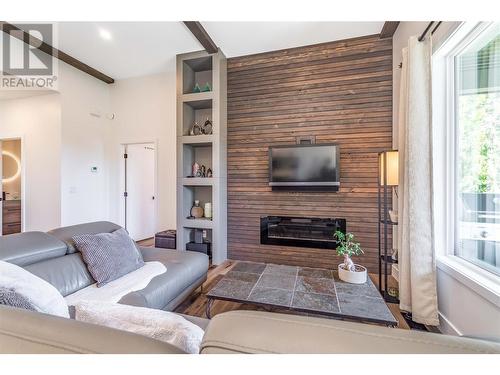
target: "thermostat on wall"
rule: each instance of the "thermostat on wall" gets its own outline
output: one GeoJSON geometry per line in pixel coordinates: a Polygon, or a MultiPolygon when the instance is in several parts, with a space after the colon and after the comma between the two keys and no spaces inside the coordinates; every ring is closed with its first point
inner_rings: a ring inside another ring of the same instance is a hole
{"type": "Polygon", "coordinates": [[[91,172],[93,173],[97,173],[98,171],[98,167],[94,166],[92,167],[91,168],[91,172]]]}

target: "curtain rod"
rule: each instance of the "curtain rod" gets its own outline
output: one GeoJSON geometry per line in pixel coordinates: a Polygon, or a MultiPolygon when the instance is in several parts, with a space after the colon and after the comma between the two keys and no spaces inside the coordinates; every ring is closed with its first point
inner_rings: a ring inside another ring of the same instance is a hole
{"type": "MultiPolygon", "coordinates": [[[[436,21],[431,21],[427,26],[423,32],[418,39],[419,42],[423,41],[425,39],[426,35],[434,23],[436,21]]],[[[438,29],[442,22],[443,21],[439,21],[434,27],[431,32],[431,35],[433,35],[437,29],[438,29]]],[[[402,62],[397,66],[400,68],[402,68],[402,62]]]]}
{"type": "MultiPolygon", "coordinates": [[[[418,39],[419,42],[423,41],[425,38],[427,33],[434,23],[436,21],[431,21],[427,26],[424,31],[420,36],[418,39]]],[[[431,35],[433,35],[440,25],[441,25],[442,21],[439,21],[433,29],[432,28],[431,35]]]]}

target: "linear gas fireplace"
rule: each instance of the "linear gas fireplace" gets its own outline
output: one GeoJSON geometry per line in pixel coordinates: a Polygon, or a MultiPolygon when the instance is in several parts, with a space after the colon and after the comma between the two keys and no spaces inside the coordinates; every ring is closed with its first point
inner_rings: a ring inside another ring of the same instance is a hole
{"type": "Polygon", "coordinates": [[[267,217],[261,217],[261,244],[302,247],[321,248],[336,249],[337,243],[334,238],[335,231],[339,230],[346,233],[346,220],[337,218],[317,218],[295,217],[269,216],[267,217]]]}

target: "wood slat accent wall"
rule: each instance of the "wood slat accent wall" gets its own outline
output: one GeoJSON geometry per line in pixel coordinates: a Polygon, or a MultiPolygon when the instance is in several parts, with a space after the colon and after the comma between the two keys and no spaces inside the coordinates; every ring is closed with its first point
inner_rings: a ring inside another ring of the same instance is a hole
{"type": "Polygon", "coordinates": [[[315,267],[334,267],[341,261],[332,250],[260,245],[260,217],[271,215],[326,217],[344,217],[347,221],[347,228],[357,236],[365,252],[360,261],[372,272],[378,271],[377,212],[377,153],[392,147],[392,39],[382,39],[375,35],[341,41],[228,59],[228,255],[230,259],[270,262],[315,267]],[[341,190],[337,193],[311,192],[272,192],[268,184],[268,147],[272,145],[295,144],[297,136],[316,136],[316,143],[339,143],[341,148],[341,190]]]}

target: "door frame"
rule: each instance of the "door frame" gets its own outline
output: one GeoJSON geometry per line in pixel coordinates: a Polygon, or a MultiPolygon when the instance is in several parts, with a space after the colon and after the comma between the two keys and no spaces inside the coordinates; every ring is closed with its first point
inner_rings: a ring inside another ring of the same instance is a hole
{"type": "MultiPolygon", "coordinates": [[[[15,134],[7,137],[2,137],[0,134],[0,143],[7,141],[19,140],[21,143],[21,232],[25,232],[26,228],[26,211],[25,207],[26,203],[26,155],[25,138],[24,134],[16,135],[15,134]]],[[[3,201],[0,207],[0,235],[4,234],[3,233],[3,216],[3,201]]],[[[0,174],[0,195],[3,191],[3,186],[0,174]]],[[[2,151],[2,147],[0,147],[0,152],[2,151]]],[[[0,161],[2,159],[0,156],[0,161]]]]}
{"type": "Polygon", "coordinates": [[[124,226],[125,218],[125,200],[124,196],[125,178],[125,174],[124,155],[126,146],[135,145],[150,144],[154,144],[154,184],[153,182],[154,190],[154,207],[153,218],[154,232],[158,232],[159,218],[159,200],[161,199],[158,194],[158,140],[145,139],[143,140],[136,140],[124,141],[119,144],[119,179],[118,188],[119,206],[118,210],[119,224],[124,226]]]}

